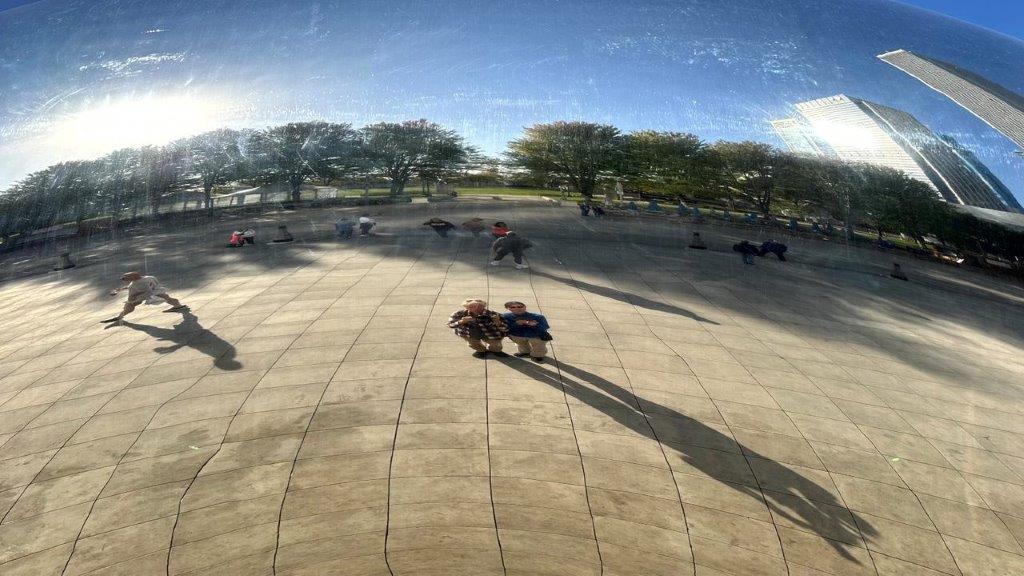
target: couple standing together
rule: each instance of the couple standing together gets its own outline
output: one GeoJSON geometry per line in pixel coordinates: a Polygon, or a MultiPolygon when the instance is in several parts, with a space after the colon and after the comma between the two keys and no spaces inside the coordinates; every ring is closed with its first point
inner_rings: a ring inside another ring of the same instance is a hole
{"type": "Polygon", "coordinates": [[[516,357],[531,357],[534,362],[542,363],[547,353],[547,344],[552,338],[548,332],[549,324],[543,315],[527,311],[525,303],[515,301],[505,302],[506,313],[500,314],[487,308],[487,302],[480,299],[468,299],[462,303],[462,309],[455,312],[449,318],[448,327],[454,329],[456,335],[464,339],[474,351],[472,356],[483,359],[489,354],[503,358],[509,355],[502,351],[502,341],[507,335],[517,346],[516,357]]]}

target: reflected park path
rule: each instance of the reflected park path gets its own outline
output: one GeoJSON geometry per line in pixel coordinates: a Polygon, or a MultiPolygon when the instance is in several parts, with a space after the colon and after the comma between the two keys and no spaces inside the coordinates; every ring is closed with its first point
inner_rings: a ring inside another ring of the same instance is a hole
{"type": "Polygon", "coordinates": [[[688,231],[671,224],[581,221],[570,210],[522,203],[417,207],[383,215],[381,236],[344,243],[314,236],[330,213],[293,214],[297,244],[236,251],[199,247],[182,259],[183,238],[161,265],[160,248],[148,253],[150,269],[191,309],[182,316],[141,306],[123,328],[97,324],[120,305],[98,297],[114,269],[99,265],[0,285],[0,573],[8,574],[584,574],[748,575],[1024,573],[1024,378],[1019,291],[991,280],[950,275],[943,268],[915,269],[911,284],[831,265],[836,247],[800,244],[789,264],[766,260],[746,268],[726,249],[736,230],[703,229],[727,250],[696,253],[679,248],[688,231]],[[443,323],[468,296],[486,296],[495,308],[514,298],[547,315],[553,327],[552,360],[540,365],[515,359],[477,361],[443,323]],[[509,220],[535,242],[530,271],[486,267],[487,238],[436,238],[416,227],[426,209],[449,219],[472,215],[509,220]]]}

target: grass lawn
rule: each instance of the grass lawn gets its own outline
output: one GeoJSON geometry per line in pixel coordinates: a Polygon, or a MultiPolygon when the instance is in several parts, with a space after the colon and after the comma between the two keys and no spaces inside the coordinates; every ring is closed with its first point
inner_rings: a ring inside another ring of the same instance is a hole
{"type": "Polygon", "coordinates": [[[559,191],[546,189],[534,188],[490,187],[457,187],[456,190],[460,196],[474,196],[478,195],[491,196],[549,196],[557,199],[560,195],[559,191]]]}

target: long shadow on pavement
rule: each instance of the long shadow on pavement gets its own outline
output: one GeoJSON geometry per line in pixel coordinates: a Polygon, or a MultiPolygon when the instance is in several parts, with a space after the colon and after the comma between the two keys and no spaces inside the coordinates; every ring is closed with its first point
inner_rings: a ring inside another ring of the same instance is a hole
{"type": "Polygon", "coordinates": [[[173,352],[184,347],[192,348],[214,359],[214,365],[223,370],[238,370],[243,366],[236,359],[236,350],[234,346],[199,324],[198,319],[191,311],[186,310],[183,314],[183,321],[170,328],[166,328],[124,321],[123,325],[132,329],[143,332],[161,341],[168,341],[173,344],[154,349],[157,353],[165,354],[173,352]]]}
{"type": "Polygon", "coordinates": [[[590,293],[650,310],[683,316],[700,322],[718,325],[717,322],[701,316],[687,309],[649,299],[638,295],[625,293],[616,289],[589,283],[581,280],[567,278],[548,273],[535,268],[531,270],[531,275],[554,280],[590,293]]]}
{"type": "Polygon", "coordinates": [[[602,377],[563,362],[556,362],[561,374],[527,362],[512,360],[503,363],[532,379],[545,383],[602,412],[637,434],[659,442],[688,465],[734,489],[759,501],[764,500],[773,514],[800,529],[818,534],[846,559],[858,562],[841,543],[863,546],[864,540],[877,536],[877,531],[866,521],[847,509],[833,493],[795,471],[740,444],[733,438],[695,419],[670,408],[635,395],[630,391],[602,377]],[[737,446],[747,458],[749,468],[737,475],[735,466],[730,466],[740,455],[727,449],[737,446]],[[756,477],[757,486],[736,482],[742,476],[756,477]]]}

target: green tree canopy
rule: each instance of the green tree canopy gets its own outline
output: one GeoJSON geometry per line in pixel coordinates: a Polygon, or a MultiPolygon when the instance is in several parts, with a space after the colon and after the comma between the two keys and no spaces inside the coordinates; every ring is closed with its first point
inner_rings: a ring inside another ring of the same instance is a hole
{"type": "Polygon", "coordinates": [[[696,166],[699,156],[705,145],[696,135],[686,133],[643,130],[630,133],[623,138],[623,151],[616,172],[634,187],[645,192],[682,193],[683,189],[693,185],[697,173],[696,166]]]}
{"type": "Polygon", "coordinates": [[[507,155],[511,162],[546,179],[566,183],[583,195],[589,197],[593,195],[599,181],[603,177],[610,177],[612,172],[621,165],[624,148],[624,140],[618,129],[613,126],[584,122],[556,122],[547,124],[537,124],[526,129],[524,136],[509,143],[507,155]]]}
{"type": "Polygon", "coordinates": [[[312,178],[326,179],[341,178],[355,174],[362,167],[359,135],[350,125],[317,121],[292,123],[255,132],[248,138],[247,151],[256,177],[266,182],[284,182],[289,185],[292,201],[301,201],[301,184],[312,178]]]}
{"type": "Polygon", "coordinates": [[[212,213],[212,190],[214,186],[224,183],[241,175],[244,159],[241,150],[245,135],[238,131],[229,129],[221,129],[201,134],[178,142],[171,145],[181,148],[184,154],[185,171],[200,183],[203,191],[206,209],[212,213]]]}
{"type": "Polygon", "coordinates": [[[445,178],[454,174],[467,163],[473,151],[458,134],[437,124],[421,119],[399,123],[378,123],[364,127],[361,131],[365,164],[373,174],[387,179],[391,182],[390,191],[393,196],[401,194],[411,177],[436,180],[445,178]]]}

